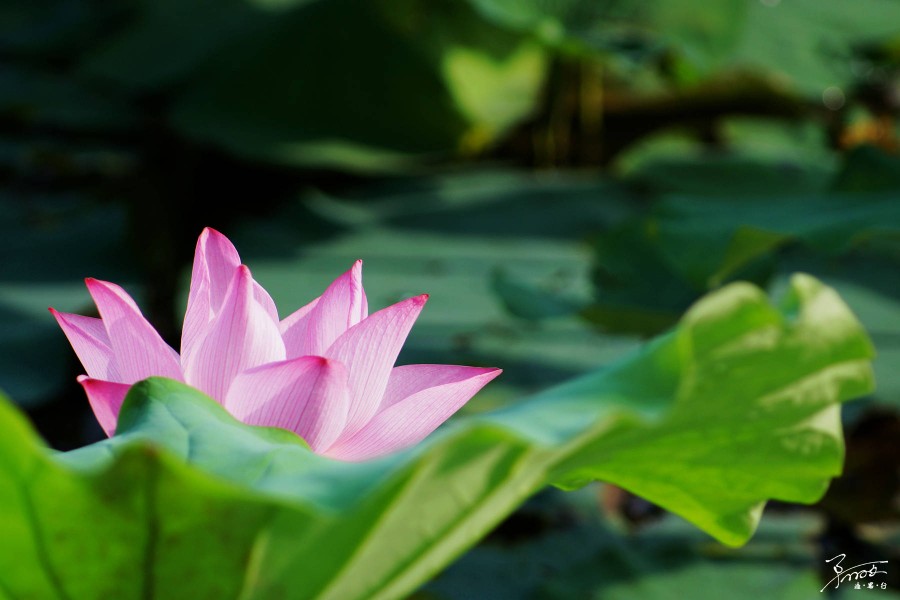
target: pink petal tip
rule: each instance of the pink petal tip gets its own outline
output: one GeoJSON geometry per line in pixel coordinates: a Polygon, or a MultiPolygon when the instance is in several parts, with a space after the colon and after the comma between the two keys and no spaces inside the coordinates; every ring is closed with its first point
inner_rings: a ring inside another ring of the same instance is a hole
{"type": "Polygon", "coordinates": [[[84,374],[76,378],[85,391],[92,409],[100,425],[108,436],[113,436],[117,426],[118,415],[125,397],[131,386],[127,384],[116,383],[97,379],[92,379],[84,374]]]}

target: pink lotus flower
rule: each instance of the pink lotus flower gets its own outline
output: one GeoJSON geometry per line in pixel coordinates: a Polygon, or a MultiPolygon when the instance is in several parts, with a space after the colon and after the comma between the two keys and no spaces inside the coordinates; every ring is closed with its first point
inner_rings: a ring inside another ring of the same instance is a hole
{"type": "Polygon", "coordinates": [[[208,394],[244,423],[284,428],[299,434],[315,452],[346,460],[360,460],[379,456],[417,443],[434,430],[499,373],[500,369],[445,365],[393,365],[414,322],[428,298],[426,294],[410,298],[370,315],[361,280],[361,260],[336,280],[319,297],[281,321],[270,295],[253,279],[229,239],[207,227],[197,242],[180,355],[165,343],[141,313],[133,299],[118,285],[89,278],[85,282],[102,318],[98,319],[51,310],[89,375],[78,376],[97,419],[110,437],[115,431],[119,409],[131,384],[151,376],[164,376],[187,383],[208,394]]]}

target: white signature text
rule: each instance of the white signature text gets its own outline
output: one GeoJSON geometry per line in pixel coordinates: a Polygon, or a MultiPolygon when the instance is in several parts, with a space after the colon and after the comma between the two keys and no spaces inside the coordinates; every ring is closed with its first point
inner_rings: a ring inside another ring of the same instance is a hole
{"type": "Polygon", "coordinates": [[[887,563],[889,561],[873,561],[859,564],[852,567],[845,568],[841,566],[841,562],[847,557],[842,553],[824,562],[829,563],[836,560],[833,569],[836,574],[820,591],[821,592],[833,585],[833,589],[838,589],[841,583],[856,581],[861,579],[872,578],[879,574],[886,574],[886,571],[878,569],[878,565],[887,563]]]}

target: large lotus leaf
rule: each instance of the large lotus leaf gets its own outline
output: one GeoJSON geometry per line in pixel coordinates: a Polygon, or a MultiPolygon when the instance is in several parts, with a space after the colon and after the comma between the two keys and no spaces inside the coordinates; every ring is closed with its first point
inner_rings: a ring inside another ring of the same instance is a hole
{"type": "Polygon", "coordinates": [[[529,115],[537,103],[547,67],[547,52],[540,44],[485,21],[463,0],[424,1],[384,0],[363,3],[346,0],[167,1],[142,3],[127,26],[101,45],[83,65],[83,72],[139,90],[170,93],[172,124],[186,136],[217,144],[243,156],[295,165],[336,166],[358,170],[396,169],[424,156],[476,151],[495,140],[499,134],[529,115]]]}
{"type": "Polygon", "coordinates": [[[665,254],[673,267],[700,286],[715,285],[749,262],[791,241],[801,241],[827,254],[841,253],[869,242],[873,239],[896,237],[900,231],[900,207],[893,192],[873,193],[835,193],[733,198],[729,197],[696,197],[680,196],[667,198],[658,205],[659,239],[665,254]]]}
{"type": "Polygon", "coordinates": [[[580,312],[587,320],[608,332],[636,333],[651,335],[666,330],[675,323],[687,307],[703,294],[703,290],[693,285],[671,267],[656,239],[656,231],[645,223],[634,221],[598,235],[594,243],[595,254],[593,280],[596,287],[595,301],[580,312]]]}
{"type": "Polygon", "coordinates": [[[802,256],[797,256],[781,265],[770,289],[778,290],[787,285],[790,271],[799,269],[814,273],[830,286],[839,292],[842,298],[851,308],[865,328],[876,349],[876,355],[873,366],[878,385],[874,398],[878,402],[900,407],[900,308],[900,280],[897,276],[897,261],[874,256],[854,257],[839,260],[802,256]]]}
{"type": "Polygon", "coordinates": [[[740,0],[725,0],[698,12],[683,0],[629,0],[598,3],[587,0],[468,0],[486,18],[509,28],[531,32],[546,42],[570,50],[586,52],[613,50],[632,56],[643,50],[649,53],[659,52],[659,37],[677,46],[695,60],[709,61],[733,48],[743,25],[746,7],[740,0]]]}
{"type": "MultiPolygon", "coordinates": [[[[671,323],[689,303],[706,290],[735,279],[749,279],[763,286],[777,270],[788,273],[799,269],[824,277],[836,263],[858,263],[847,270],[866,271],[875,260],[900,257],[900,210],[895,197],[898,184],[896,159],[867,147],[849,153],[840,169],[823,170],[828,163],[833,163],[813,139],[806,139],[798,127],[790,137],[788,127],[769,128],[768,133],[757,133],[741,142],[740,154],[720,156],[704,155],[675,137],[660,137],[626,157],[620,166],[639,183],[667,194],[656,205],[651,217],[602,236],[595,242],[595,281],[598,288],[597,301],[586,313],[589,318],[607,328],[643,331],[671,323]],[[779,267],[798,254],[828,258],[808,265],[779,267]],[[801,167],[800,155],[811,159],[806,168],[801,167]],[[820,168],[807,168],[819,160],[820,168]]],[[[767,122],[733,120],[726,124],[737,142],[753,123],[767,122]]],[[[875,276],[866,285],[878,280],[875,276]]]]}
{"type": "Polygon", "coordinates": [[[689,0],[667,0],[661,3],[636,2],[645,9],[636,22],[648,26],[666,41],[692,65],[707,74],[728,69],[749,69],[769,76],[781,86],[818,100],[828,86],[850,86],[867,67],[855,64],[854,49],[863,44],[884,41],[900,32],[900,6],[889,0],[863,0],[851,4],[838,0],[804,0],[753,2],[748,3],[718,2],[699,12],[689,0]]]}
{"type": "Polygon", "coordinates": [[[536,103],[546,68],[545,50],[525,39],[483,22],[463,1],[411,2],[392,0],[364,3],[341,0],[319,1],[283,14],[275,27],[224,52],[198,74],[174,109],[174,123],[190,136],[216,142],[235,152],[277,162],[368,170],[395,169],[416,158],[476,150],[493,141],[503,130],[527,116],[536,103]]]}
{"type": "Polygon", "coordinates": [[[900,7],[890,0],[861,0],[852,4],[839,0],[768,0],[764,2],[745,2],[728,0],[710,3],[699,11],[691,0],[628,0],[600,3],[587,0],[468,0],[487,18],[504,26],[530,32],[554,44],[568,43],[580,49],[614,51],[631,57],[639,47],[657,55],[661,45],[670,49],[700,75],[709,75],[729,69],[753,70],[772,77],[779,85],[818,99],[827,86],[847,86],[872,67],[855,61],[854,50],[862,44],[885,41],[900,32],[900,7]]]}
{"type": "Polygon", "coordinates": [[[807,276],[797,276],[779,310],[757,289],[744,283],[730,286],[697,303],[674,330],[606,370],[572,381],[501,412],[459,420],[416,448],[366,463],[341,463],[310,453],[298,438],[284,431],[241,425],[198,391],[170,380],[152,379],[136,384],[125,400],[115,438],[66,454],[49,454],[10,404],[0,403],[0,593],[6,597],[131,598],[164,595],[169,598],[398,598],[415,589],[474,542],[527,497],[549,482],[567,488],[597,477],[616,482],[677,513],[727,544],[741,544],[751,536],[766,498],[814,502],[840,470],[843,450],[838,403],[871,391],[870,343],[859,324],[833,291],[807,276]]]}
{"type": "Polygon", "coordinates": [[[900,190],[900,157],[883,152],[872,146],[859,146],[847,153],[842,170],[837,177],[834,183],[835,190],[869,192],[900,190]]]}
{"type": "Polygon", "coordinates": [[[666,193],[719,196],[727,189],[727,197],[781,193],[806,193],[827,190],[838,168],[835,154],[820,126],[809,122],[783,122],[760,118],[731,118],[720,121],[717,130],[724,148],[712,150],[700,140],[683,132],[669,130],[640,140],[617,157],[615,167],[619,173],[643,187],[666,193]]]}
{"type": "Polygon", "coordinates": [[[747,11],[746,24],[729,62],[736,66],[747,66],[788,79],[798,91],[818,99],[827,86],[849,86],[872,66],[855,63],[854,50],[865,44],[883,42],[900,33],[900,5],[889,0],[862,0],[849,4],[840,0],[793,0],[780,2],[753,2],[747,11]]]}

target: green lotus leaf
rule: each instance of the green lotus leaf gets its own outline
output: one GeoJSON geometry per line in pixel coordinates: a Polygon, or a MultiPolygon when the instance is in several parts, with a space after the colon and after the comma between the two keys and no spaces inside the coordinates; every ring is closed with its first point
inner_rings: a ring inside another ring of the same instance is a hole
{"type": "Polygon", "coordinates": [[[458,419],[419,446],[375,461],[349,464],[314,455],[293,433],[242,425],[202,393],[174,381],[154,377],[136,384],[124,401],[116,437],[66,454],[48,451],[17,410],[4,401],[0,408],[0,598],[267,598],[367,599],[402,598],[433,576],[530,496],[549,483],[568,489],[597,478],[616,483],[678,514],[728,545],[740,545],[752,535],[766,499],[814,503],[841,469],[843,447],[838,403],[872,391],[871,345],[860,325],[834,291],[808,276],[797,275],[778,308],[750,284],[732,284],[698,302],[674,329],[604,370],[574,380],[498,412],[458,419]]]}

